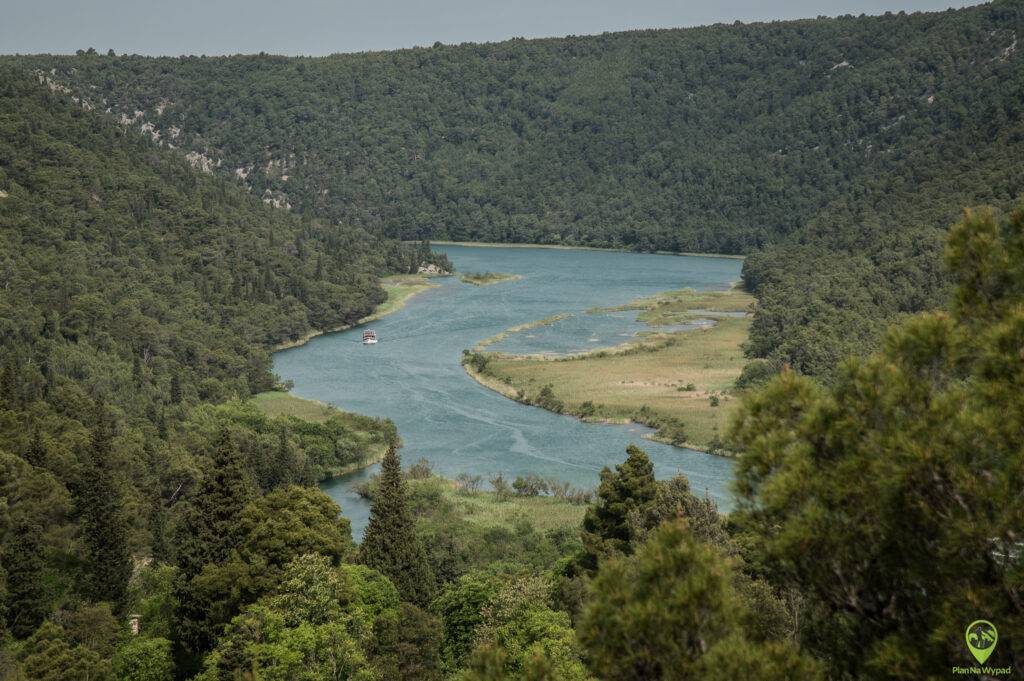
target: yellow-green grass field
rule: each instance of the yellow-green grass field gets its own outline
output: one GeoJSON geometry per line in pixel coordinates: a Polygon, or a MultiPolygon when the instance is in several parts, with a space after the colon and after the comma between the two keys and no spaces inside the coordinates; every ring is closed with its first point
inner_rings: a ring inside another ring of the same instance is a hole
{"type": "Polygon", "coordinates": [[[477,273],[465,273],[459,276],[461,282],[477,286],[487,286],[506,281],[512,281],[522,279],[521,275],[505,273],[481,272],[477,273]]]}
{"type": "Polygon", "coordinates": [[[555,397],[563,402],[565,414],[585,415],[584,403],[591,402],[595,408],[588,418],[608,421],[645,420],[636,413],[645,405],[653,416],[676,419],[684,423],[687,445],[706,450],[723,437],[739,399],[730,391],[745,362],[740,345],[747,339],[750,317],[716,316],[712,312],[742,312],[750,308],[754,298],[740,289],[723,292],[676,291],[639,302],[634,307],[646,308],[640,318],[652,325],[652,333],[640,339],[611,349],[594,351],[569,358],[515,357],[492,353],[484,377],[466,367],[482,383],[507,395],[524,395],[528,401],[545,385],[551,384],[555,397]],[[677,323],[699,317],[715,317],[714,327],[670,333],[657,333],[657,325],[677,323]],[[717,398],[718,406],[712,406],[712,398],[717,398]]]}
{"type": "Polygon", "coordinates": [[[457,483],[437,477],[428,479],[410,481],[410,485],[439,485],[444,500],[460,518],[483,527],[513,527],[520,521],[524,519],[540,532],[564,528],[579,528],[588,505],[550,496],[527,497],[512,495],[502,498],[490,491],[469,492],[459,489],[457,483]]]}
{"type": "Polygon", "coordinates": [[[412,274],[408,275],[396,275],[383,278],[381,283],[387,295],[387,299],[371,315],[360,320],[360,324],[370,322],[402,309],[411,297],[436,285],[430,281],[431,277],[419,274],[412,274]]]}
{"type": "Polygon", "coordinates": [[[332,416],[344,417],[346,413],[322,402],[299,398],[286,392],[276,391],[269,391],[255,395],[252,400],[262,413],[272,418],[280,416],[292,416],[303,420],[321,423],[325,422],[332,416]]]}

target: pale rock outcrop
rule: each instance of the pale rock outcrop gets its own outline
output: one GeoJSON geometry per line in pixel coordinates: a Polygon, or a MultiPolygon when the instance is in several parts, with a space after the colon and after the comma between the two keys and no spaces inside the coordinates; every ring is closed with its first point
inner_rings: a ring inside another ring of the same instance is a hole
{"type": "Polygon", "coordinates": [[[203,153],[192,150],[185,155],[186,160],[195,168],[197,168],[207,173],[212,173],[214,169],[220,166],[221,162],[210,157],[203,153]]]}
{"type": "Polygon", "coordinates": [[[435,264],[431,263],[423,263],[418,268],[417,273],[431,275],[447,275],[451,273],[444,270],[435,264]]]}

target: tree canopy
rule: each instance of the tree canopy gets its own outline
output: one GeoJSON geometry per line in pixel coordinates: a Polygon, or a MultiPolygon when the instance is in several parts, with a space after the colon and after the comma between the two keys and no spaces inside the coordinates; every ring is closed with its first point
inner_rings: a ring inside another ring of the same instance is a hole
{"type": "MultiPolygon", "coordinates": [[[[745,453],[739,463],[736,485],[741,505],[735,520],[747,539],[748,556],[780,587],[798,589],[807,600],[805,644],[830,662],[835,677],[891,678],[897,668],[906,679],[948,675],[950,664],[974,664],[963,644],[963,629],[980,613],[1008,631],[1023,631],[1021,548],[1024,406],[1019,398],[1024,380],[1024,209],[1000,219],[987,211],[969,212],[951,233],[947,256],[956,287],[951,311],[920,315],[889,331],[878,354],[845,363],[833,388],[825,389],[789,371],[747,400],[734,434],[745,453]]],[[[1006,637],[1002,660],[1020,666],[1024,653],[1020,637],[1006,637]]]]}
{"type": "Polygon", "coordinates": [[[998,0],[988,4],[943,12],[855,16],[447,46],[313,58],[269,56],[152,58],[83,52],[75,56],[14,57],[7,60],[153,138],[188,153],[195,165],[231,178],[267,202],[407,240],[428,238],[750,254],[743,280],[760,300],[748,354],[778,360],[805,374],[830,376],[843,357],[873,351],[884,329],[903,315],[931,309],[945,301],[948,283],[940,264],[943,233],[963,206],[985,204],[1008,209],[1024,189],[1019,157],[1024,153],[1024,52],[1016,44],[1024,25],[1017,0],[998,0]]]}

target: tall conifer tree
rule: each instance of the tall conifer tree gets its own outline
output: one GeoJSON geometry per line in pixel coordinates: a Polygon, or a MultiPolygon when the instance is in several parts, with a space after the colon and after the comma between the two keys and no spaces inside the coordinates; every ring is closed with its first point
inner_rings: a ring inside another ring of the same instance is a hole
{"type": "Polygon", "coordinates": [[[179,606],[176,618],[175,640],[179,661],[185,669],[196,671],[203,653],[212,647],[217,633],[209,622],[209,606],[194,588],[193,580],[207,564],[223,562],[237,545],[239,532],[238,519],[250,496],[241,457],[231,438],[230,432],[225,428],[221,433],[214,451],[211,466],[184,513],[175,535],[175,545],[180,573],[177,591],[179,606]]]}
{"type": "Polygon", "coordinates": [[[86,593],[93,600],[110,602],[117,611],[126,605],[128,584],[132,571],[132,561],[128,540],[128,526],[123,514],[122,499],[112,474],[111,448],[112,444],[112,425],[104,404],[98,403],[96,410],[96,422],[93,430],[91,446],[87,456],[79,486],[78,503],[83,516],[83,526],[90,567],[86,593]]]}
{"type": "Polygon", "coordinates": [[[229,431],[225,429],[221,432],[213,454],[212,465],[191,500],[178,531],[176,539],[179,565],[184,575],[190,578],[199,572],[205,564],[225,560],[237,541],[237,518],[251,496],[240,454],[233,442],[229,431]]]}
{"type": "Polygon", "coordinates": [[[10,631],[16,638],[23,638],[32,634],[49,614],[42,577],[43,563],[39,538],[43,529],[22,519],[13,529],[12,540],[4,550],[2,555],[3,565],[6,572],[7,592],[5,602],[6,619],[10,631]]]}
{"type": "Polygon", "coordinates": [[[641,511],[652,504],[657,494],[657,486],[651,461],[645,452],[635,445],[628,445],[626,462],[616,466],[615,473],[605,467],[600,474],[601,480],[597,494],[598,502],[587,509],[583,524],[583,539],[586,551],[583,562],[584,567],[590,570],[596,569],[598,558],[610,554],[630,554],[630,531],[629,516],[631,512],[641,511]]]}
{"type": "Polygon", "coordinates": [[[406,483],[402,473],[400,459],[394,447],[390,447],[383,461],[380,481],[374,497],[369,520],[360,549],[360,558],[362,562],[388,576],[396,586],[403,600],[422,606],[428,604],[434,592],[434,578],[423,547],[415,533],[414,522],[408,504],[406,483]]]}
{"type": "Polygon", "coordinates": [[[47,460],[47,449],[42,437],[41,429],[38,424],[34,427],[32,438],[25,456],[26,461],[34,466],[41,467],[45,467],[47,460]]]}

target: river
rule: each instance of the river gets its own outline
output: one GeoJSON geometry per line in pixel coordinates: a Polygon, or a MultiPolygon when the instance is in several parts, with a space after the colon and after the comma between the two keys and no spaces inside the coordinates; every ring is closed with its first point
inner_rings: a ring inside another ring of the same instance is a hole
{"type": "MultiPolygon", "coordinates": [[[[521,275],[521,279],[480,287],[462,283],[455,277],[434,279],[438,286],[414,296],[404,308],[371,324],[381,339],[375,347],[360,344],[362,328],[317,337],[303,346],[275,353],[274,372],[294,384],[293,395],[335,405],[344,410],[393,419],[404,443],[402,455],[405,466],[422,457],[430,461],[435,471],[450,478],[464,472],[488,478],[501,471],[508,480],[527,472],[560,479],[579,487],[595,488],[600,468],[623,461],[626,445],[636,443],[649,452],[659,478],[685,473],[696,493],[708,493],[724,511],[732,506],[729,488],[733,464],[732,460],[641,439],[649,430],[641,426],[591,424],[512,401],[477,384],[461,367],[461,351],[507,328],[560,313],[625,304],[639,297],[674,289],[723,290],[740,278],[740,259],[560,249],[441,246],[460,272],[497,272],[521,275]]],[[[369,506],[352,491],[355,484],[375,471],[369,469],[322,483],[321,488],[335,500],[352,523],[353,537],[360,538],[368,518],[369,506]]],[[[593,318],[593,334],[574,327],[575,333],[596,347],[619,343],[634,329],[631,316],[588,315],[593,318]]]]}

